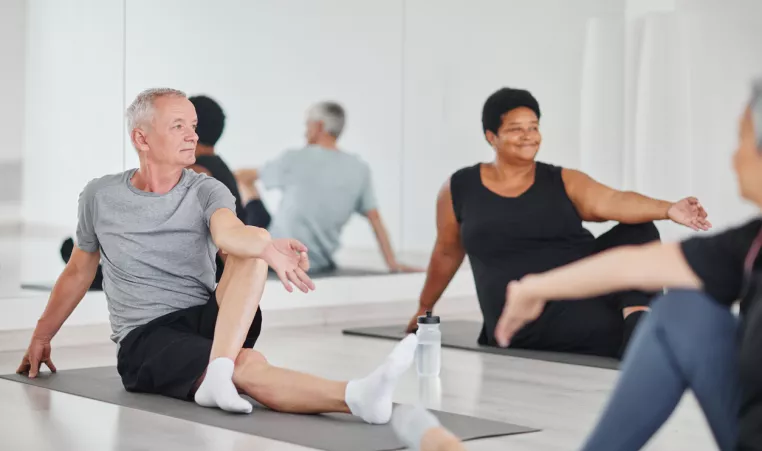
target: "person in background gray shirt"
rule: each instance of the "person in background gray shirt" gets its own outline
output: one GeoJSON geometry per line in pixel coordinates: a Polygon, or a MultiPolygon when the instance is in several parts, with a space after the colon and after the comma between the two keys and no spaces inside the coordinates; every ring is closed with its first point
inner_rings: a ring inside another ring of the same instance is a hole
{"type": "Polygon", "coordinates": [[[367,218],[370,222],[389,270],[393,272],[417,272],[423,270],[402,264],[397,261],[378,209],[372,183],[371,171],[367,164],[357,156],[339,150],[336,143],[345,126],[345,112],[339,104],[331,102],[322,102],[311,107],[307,113],[306,134],[307,147],[287,151],[258,169],[242,169],[236,172],[240,192],[247,211],[247,224],[268,228],[273,237],[293,237],[304,243],[309,249],[311,268],[315,271],[331,270],[335,268],[333,257],[340,244],[340,236],[343,228],[355,212],[367,218]],[[283,196],[277,214],[272,219],[253,184],[260,179],[267,188],[282,190],[283,196]]]}
{"type": "Polygon", "coordinates": [[[400,375],[411,365],[417,343],[414,334],[403,339],[379,368],[365,378],[347,382],[331,381],[270,365],[262,354],[252,349],[261,331],[262,317],[259,305],[265,286],[269,266],[278,275],[288,292],[295,286],[305,293],[315,288],[306,272],[309,268],[308,247],[290,238],[275,239],[264,229],[246,225],[237,217],[235,197],[220,181],[187,168],[195,163],[197,114],[193,105],[181,91],[161,88],[142,92],[127,110],[131,140],[139,155],[141,167],[90,181],[81,193],[78,206],[77,246],[55,285],[17,372],[36,378],[43,363],[54,372],[50,342],[89,289],[100,261],[103,267],[103,286],[108,305],[113,341],[118,342],[117,368],[126,391],[158,394],[195,402],[200,405],[241,413],[252,412],[252,405],[239,395],[239,390],[273,410],[296,413],[344,412],[353,414],[372,424],[387,423],[391,416],[393,390],[400,375]],[[219,249],[228,256],[220,282],[215,286],[215,257],[219,249]]]}

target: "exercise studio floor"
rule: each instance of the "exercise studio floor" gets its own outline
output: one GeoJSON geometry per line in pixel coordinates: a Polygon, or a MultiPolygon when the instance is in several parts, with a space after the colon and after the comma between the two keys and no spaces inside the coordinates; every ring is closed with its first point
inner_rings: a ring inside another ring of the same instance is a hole
{"type": "MultiPolygon", "coordinates": [[[[468,442],[469,450],[536,451],[577,450],[596,420],[616,379],[617,371],[449,349],[443,349],[443,367],[439,385],[420,386],[414,368],[406,374],[395,393],[395,402],[412,403],[421,399],[439,410],[517,424],[542,430],[538,432],[468,442]]],[[[282,451],[311,449],[268,439],[8,381],[0,380],[0,450],[51,451],[113,451],[161,450],[165,451],[236,450],[282,451]]],[[[364,321],[324,326],[302,326],[266,327],[256,347],[274,364],[338,379],[359,377],[372,370],[394,346],[392,341],[341,335],[343,327],[372,326],[374,322],[364,321]]],[[[0,265],[2,272],[0,303],[9,302],[17,309],[24,299],[35,300],[40,293],[29,294],[18,290],[21,279],[38,273],[42,265],[35,270],[34,258],[56,258],[58,238],[10,237],[6,235],[0,239],[0,265]]],[[[115,365],[115,346],[108,341],[108,325],[69,328],[67,336],[54,343],[53,358],[59,370],[115,365]]],[[[686,396],[675,415],[646,448],[650,450],[714,450],[715,446],[693,396],[686,396]]],[[[22,356],[30,331],[0,330],[0,375],[14,372],[22,356]]],[[[60,264],[52,259],[51,268],[45,267],[44,278],[60,264]]],[[[476,304],[475,298],[462,301],[476,304]]],[[[383,320],[392,324],[400,320],[383,320]]]]}
{"type": "MultiPolygon", "coordinates": [[[[616,371],[444,349],[439,410],[510,422],[543,430],[539,432],[470,442],[467,447],[472,450],[547,451],[577,449],[601,409],[616,377],[616,371]]],[[[0,435],[3,449],[66,451],[115,450],[125,451],[154,449],[170,451],[217,450],[302,450],[306,448],[154,414],[6,381],[0,379],[0,435]]],[[[340,327],[302,327],[265,330],[257,347],[273,363],[331,378],[356,377],[370,371],[394,344],[389,341],[343,336],[340,327]]],[[[689,396],[682,401],[677,413],[646,450],[710,450],[715,448],[702,416],[693,398],[689,396]]],[[[115,347],[105,344],[85,347],[58,347],[53,350],[58,370],[115,365],[115,347]]],[[[411,369],[398,387],[394,400],[403,403],[415,402],[422,391],[427,401],[436,402],[438,387],[419,387],[416,373],[411,369]]],[[[6,374],[14,371],[21,355],[19,351],[0,352],[0,373],[6,374]]]]}

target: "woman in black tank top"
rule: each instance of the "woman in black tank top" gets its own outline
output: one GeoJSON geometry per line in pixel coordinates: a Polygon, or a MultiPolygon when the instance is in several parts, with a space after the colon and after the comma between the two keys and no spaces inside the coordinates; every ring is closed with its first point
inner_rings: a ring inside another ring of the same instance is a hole
{"type": "MultiPolygon", "coordinates": [[[[597,183],[583,173],[535,161],[541,140],[539,129],[540,108],[534,97],[527,91],[504,88],[493,94],[485,103],[482,118],[485,137],[496,152],[494,163],[479,164],[456,171],[442,189],[437,202],[437,241],[431,260],[417,315],[432,309],[467,254],[471,265],[484,322],[480,344],[495,345],[494,329],[506,301],[505,292],[508,283],[529,274],[543,272],[616,246],[644,243],[659,239],[659,234],[652,221],[668,219],[695,229],[709,229],[706,214],[696,199],[690,197],[674,203],[652,199],[635,193],[618,191],[597,183]],[[618,225],[596,239],[583,225],[583,221],[618,221],[618,225]]],[[[510,342],[513,347],[620,357],[629,335],[654,294],[635,291],[615,294],[616,302],[599,298],[573,302],[550,302],[537,320],[524,327],[510,342]]],[[[416,326],[412,320],[409,329],[416,326]]]]}

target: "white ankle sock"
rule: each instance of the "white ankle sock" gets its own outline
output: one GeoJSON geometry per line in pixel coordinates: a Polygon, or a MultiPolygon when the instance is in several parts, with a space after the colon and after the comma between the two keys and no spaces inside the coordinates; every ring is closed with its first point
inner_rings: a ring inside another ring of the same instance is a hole
{"type": "Polygon", "coordinates": [[[426,432],[432,429],[440,426],[440,422],[434,415],[424,408],[420,406],[415,407],[411,406],[399,406],[394,411],[391,422],[393,429],[400,440],[409,448],[413,450],[419,450],[421,446],[421,442],[426,432]]]}
{"type": "Polygon", "coordinates": [[[240,413],[250,413],[252,410],[252,405],[247,401],[240,397],[232,380],[235,362],[228,358],[217,358],[209,364],[203,381],[195,394],[195,402],[200,405],[206,407],[217,407],[226,411],[240,413]]]}
{"type": "Polygon", "coordinates": [[[397,345],[382,365],[365,378],[351,381],[346,385],[345,400],[351,412],[371,424],[385,424],[390,420],[392,412],[392,397],[398,379],[410,366],[413,362],[418,341],[416,335],[410,334],[397,345]]]}

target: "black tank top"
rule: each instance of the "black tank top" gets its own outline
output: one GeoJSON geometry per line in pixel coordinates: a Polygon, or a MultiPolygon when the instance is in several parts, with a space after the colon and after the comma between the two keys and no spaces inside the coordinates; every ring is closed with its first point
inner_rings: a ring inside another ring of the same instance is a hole
{"type": "Polygon", "coordinates": [[[461,239],[471,264],[479,301],[484,318],[484,329],[479,341],[494,344],[494,329],[504,305],[507,284],[528,274],[543,272],[593,254],[595,237],[583,227],[582,220],[567,194],[561,175],[562,168],[537,162],[534,182],[528,190],[516,197],[504,197],[488,189],[481,181],[480,164],[459,170],[451,177],[450,186],[454,211],[461,230],[461,239]]]}
{"type": "Polygon", "coordinates": [[[236,214],[241,221],[245,220],[246,215],[235,177],[226,164],[218,155],[203,155],[196,157],[196,164],[205,168],[211,173],[213,177],[223,183],[232,193],[236,200],[236,214]]]}

